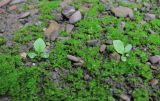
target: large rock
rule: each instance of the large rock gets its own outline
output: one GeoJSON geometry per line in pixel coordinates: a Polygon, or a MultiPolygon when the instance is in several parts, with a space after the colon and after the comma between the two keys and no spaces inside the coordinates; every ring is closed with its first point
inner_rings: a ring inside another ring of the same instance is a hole
{"type": "Polygon", "coordinates": [[[114,13],[115,16],[120,17],[128,17],[133,18],[134,16],[133,10],[129,8],[120,6],[119,7],[113,8],[111,9],[112,13],[114,13]]]}
{"type": "Polygon", "coordinates": [[[82,16],[80,12],[81,11],[76,11],[69,19],[70,24],[71,23],[75,23],[81,20],[82,16]]]}

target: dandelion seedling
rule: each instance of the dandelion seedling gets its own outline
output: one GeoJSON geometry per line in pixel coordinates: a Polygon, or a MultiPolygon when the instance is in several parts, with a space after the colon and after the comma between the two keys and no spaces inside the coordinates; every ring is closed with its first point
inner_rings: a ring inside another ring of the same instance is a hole
{"type": "Polygon", "coordinates": [[[121,54],[121,59],[122,61],[126,61],[127,60],[127,56],[130,56],[128,54],[131,50],[132,49],[132,45],[131,44],[127,44],[125,47],[124,44],[121,40],[114,40],[113,43],[113,45],[116,51],[120,54],[121,54]]]}
{"type": "Polygon", "coordinates": [[[49,56],[49,54],[45,52],[46,45],[44,41],[42,41],[44,40],[40,38],[38,39],[34,42],[34,48],[35,52],[29,52],[28,55],[29,57],[33,59],[33,58],[37,57],[44,58],[48,58],[49,56]]]}

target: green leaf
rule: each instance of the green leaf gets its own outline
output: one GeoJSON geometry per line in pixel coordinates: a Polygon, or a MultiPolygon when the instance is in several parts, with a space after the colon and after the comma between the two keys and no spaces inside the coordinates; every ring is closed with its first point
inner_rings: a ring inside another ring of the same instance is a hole
{"type": "Polygon", "coordinates": [[[119,40],[114,40],[113,43],[115,49],[118,53],[123,54],[124,54],[124,50],[125,51],[123,42],[119,40]]]}
{"type": "Polygon", "coordinates": [[[44,52],[44,53],[41,54],[41,57],[44,58],[49,58],[49,54],[44,52]]]}
{"type": "Polygon", "coordinates": [[[40,38],[36,40],[34,44],[34,48],[36,52],[40,53],[45,51],[45,49],[46,45],[42,38],[40,38]]]}
{"type": "Polygon", "coordinates": [[[131,43],[130,45],[129,43],[125,48],[125,53],[127,53],[131,51],[132,47],[131,43]]]}
{"type": "Polygon", "coordinates": [[[35,53],[28,53],[28,56],[32,59],[36,57],[38,55],[35,53]]]}
{"type": "Polygon", "coordinates": [[[121,60],[124,62],[128,59],[124,56],[121,56],[121,60]]]}

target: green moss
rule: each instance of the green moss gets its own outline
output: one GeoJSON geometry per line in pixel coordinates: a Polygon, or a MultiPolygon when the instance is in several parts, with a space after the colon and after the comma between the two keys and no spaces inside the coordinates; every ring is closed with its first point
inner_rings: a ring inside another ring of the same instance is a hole
{"type": "Polygon", "coordinates": [[[0,36],[0,45],[3,45],[6,41],[6,39],[4,37],[0,36]]]}
{"type": "Polygon", "coordinates": [[[31,41],[40,37],[43,37],[44,36],[42,30],[43,32],[42,27],[43,26],[31,25],[30,26],[26,26],[18,30],[14,33],[14,40],[17,42],[21,43],[25,43],[31,41]]]}
{"type": "Polygon", "coordinates": [[[54,16],[53,16],[52,12],[53,10],[58,8],[60,1],[61,0],[48,1],[50,0],[45,1],[47,0],[41,0],[40,4],[39,5],[39,9],[41,14],[40,19],[41,20],[46,22],[50,20],[52,20],[56,17],[54,16]]]}
{"type": "Polygon", "coordinates": [[[148,91],[144,88],[138,88],[140,89],[135,89],[132,95],[133,95],[135,101],[149,101],[149,96],[148,91]]]}

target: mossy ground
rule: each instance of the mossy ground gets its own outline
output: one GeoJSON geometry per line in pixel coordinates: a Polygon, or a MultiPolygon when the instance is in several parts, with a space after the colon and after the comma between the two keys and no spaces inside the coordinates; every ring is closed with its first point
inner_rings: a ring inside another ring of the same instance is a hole
{"type": "MultiPolygon", "coordinates": [[[[15,43],[13,47],[8,47],[4,44],[6,40],[4,37],[0,37],[0,96],[8,96],[11,100],[16,101],[82,101],[119,101],[118,95],[130,92],[129,95],[131,95],[134,101],[149,101],[149,99],[153,99],[155,101],[160,101],[160,86],[152,87],[149,82],[151,79],[155,78],[160,80],[160,67],[157,71],[153,71],[147,63],[149,55],[160,55],[160,19],[157,18],[144,24],[140,24],[143,19],[144,13],[139,11],[135,12],[135,19],[132,20],[128,18],[118,18],[113,16],[105,15],[107,16],[101,15],[105,10],[104,5],[97,0],[75,0],[72,5],[79,9],[81,5],[88,3],[92,4],[92,8],[83,14],[84,18],[80,22],[76,23],[77,29],[71,34],[62,31],[59,35],[72,38],[69,40],[63,40],[52,42],[50,43],[54,44],[54,48],[51,51],[49,59],[45,60],[32,60],[28,59],[29,62],[35,62],[38,64],[35,66],[26,66],[25,61],[21,58],[19,53],[20,47],[35,40],[40,37],[46,40],[43,33],[43,28],[47,26],[48,21],[56,19],[55,17],[51,12],[56,9],[59,10],[59,6],[60,0],[40,0],[38,6],[41,14],[39,18],[42,22],[40,25],[34,25],[26,26],[20,29],[14,33],[13,40],[15,43]],[[86,41],[94,39],[102,40],[102,43],[108,40],[122,40],[125,44],[129,43],[136,47],[130,54],[126,62],[119,62],[109,59],[108,54],[115,52],[112,45],[108,45],[106,50],[106,54],[99,53],[99,46],[89,47],[86,45],[86,41]],[[72,64],[66,57],[67,54],[72,54],[82,58],[86,64],[82,67],[73,67],[72,64]],[[59,71],[59,77],[57,82],[52,81],[49,76],[52,71],[59,71]],[[125,31],[119,31],[119,26],[121,21],[126,22],[126,26],[125,31]],[[148,32],[151,28],[153,30],[158,34],[149,34],[148,32]],[[84,79],[87,74],[91,79],[87,80],[84,79]],[[139,47],[144,47],[148,49],[146,51],[139,47]]],[[[132,8],[136,7],[139,8],[143,5],[139,4],[126,4],[122,2],[119,5],[128,6],[132,8]]],[[[159,11],[153,10],[157,13],[159,11]]],[[[26,50],[27,53],[30,50],[26,50]]]]}

